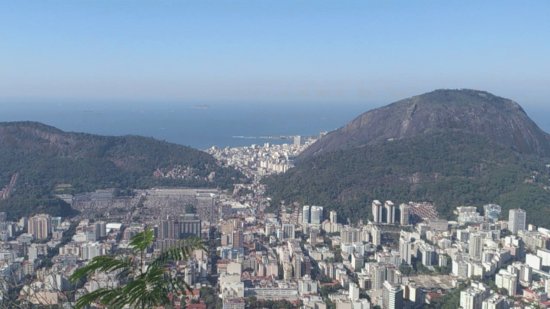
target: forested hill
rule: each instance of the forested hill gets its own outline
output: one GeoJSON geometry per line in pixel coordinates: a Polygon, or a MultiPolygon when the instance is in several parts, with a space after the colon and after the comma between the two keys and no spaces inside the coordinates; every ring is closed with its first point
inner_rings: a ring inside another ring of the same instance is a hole
{"type": "Polygon", "coordinates": [[[322,139],[312,146],[312,150],[301,157],[296,167],[281,175],[271,177],[265,180],[275,205],[283,200],[287,203],[296,202],[324,205],[353,220],[366,219],[370,213],[370,206],[373,199],[390,199],[397,203],[412,201],[433,201],[442,215],[452,218],[452,211],[456,206],[467,205],[481,206],[486,203],[499,203],[504,209],[503,215],[506,219],[508,209],[520,207],[527,210],[529,222],[550,227],[550,187],[547,149],[550,143],[546,142],[547,134],[542,131],[530,120],[518,104],[483,92],[474,95],[471,90],[463,91],[446,91],[428,94],[426,102],[419,96],[379,109],[385,111],[368,114],[362,121],[360,117],[337,132],[330,133],[327,140],[322,139]],[[412,104],[417,110],[403,109],[404,104],[412,104]],[[334,138],[341,134],[345,134],[345,140],[340,141],[334,138]],[[398,114],[402,109],[409,117],[398,114]],[[442,98],[438,104],[437,98],[442,98]]]}
{"type": "Polygon", "coordinates": [[[57,193],[70,193],[90,191],[100,188],[114,187],[123,189],[132,188],[142,188],[160,185],[168,186],[213,187],[230,188],[233,183],[242,180],[243,175],[233,169],[220,167],[212,156],[202,151],[145,137],[135,136],[125,136],[117,137],[65,132],[53,127],[33,122],[9,122],[0,124],[0,191],[0,211],[6,211],[13,216],[43,211],[58,215],[67,215],[71,210],[67,205],[52,196],[57,193]],[[15,184],[10,187],[10,181],[15,184]]]}

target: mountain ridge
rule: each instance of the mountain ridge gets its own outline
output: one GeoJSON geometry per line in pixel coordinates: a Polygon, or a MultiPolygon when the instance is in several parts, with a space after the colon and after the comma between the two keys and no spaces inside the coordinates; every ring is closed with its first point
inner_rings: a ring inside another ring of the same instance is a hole
{"type": "Polygon", "coordinates": [[[295,202],[319,204],[338,211],[350,219],[369,218],[370,203],[375,199],[388,199],[398,203],[413,201],[422,202],[433,202],[443,217],[452,218],[452,211],[456,206],[467,205],[481,206],[490,203],[498,203],[506,210],[519,207],[527,209],[529,222],[550,226],[550,169],[545,166],[550,162],[549,149],[550,145],[549,136],[532,121],[518,103],[477,90],[438,90],[402,100],[362,114],[343,127],[326,135],[301,154],[294,167],[284,174],[266,178],[267,192],[273,199],[273,207],[283,200],[286,204],[295,202]]]}
{"type": "Polygon", "coordinates": [[[8,184],[14,174],[18,176],[10,197],[0,201],[0,211],[6,211],[13,216],[31,213],[42,204],[55,206],[55,215],[62,215],[71,209],[55,198],[54,190],[58,184],[71,184],[65,193],[75,193],[110,187],[123,189],[142,188],[158,185],[166,186],[211,187],[229,188],[235,182],[243,180],[243,175],[232,168],[221,167],[213,157],[206,153],[192,148],[150,138],[132,135],[120,136],[104,136],[85,133],[66,132],[51,126],[36,122],[26,121],[22,122],[0,122],[0,189],[8,184]]]}
{"type": "Polygon", "coordinates": [[[386,140],[397,140],[415,136],[443,128],[460,130],[469,133],[485,135],[498,143],[523,153],[534,153],[544,156],[550,156],[550,135],[542,130],[532,121],[519,104],[511,100],[499,97],[484,91],[465,89],[458,90],[441,89],[404,99],[379,108],[368,111],[360,115],[344,126],[328,134],[312,145],[301,154],[300,159],[330,151],[358,147],[380,143],[386,140]]]}

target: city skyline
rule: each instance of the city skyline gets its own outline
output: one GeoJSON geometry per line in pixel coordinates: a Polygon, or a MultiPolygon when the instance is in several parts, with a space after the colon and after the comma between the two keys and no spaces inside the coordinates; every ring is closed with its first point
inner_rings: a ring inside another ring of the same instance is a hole
{"type": "Polygon", "coordinates": [[[550,87],[549,2],[479,1],[376,1],[110,0],[77,1],[59,0],[0,1],[0,308],[140,308],[243,309],[266,308],[334,309],[460,308],[467,309],[550,308],[550,132],[550,87]]]}

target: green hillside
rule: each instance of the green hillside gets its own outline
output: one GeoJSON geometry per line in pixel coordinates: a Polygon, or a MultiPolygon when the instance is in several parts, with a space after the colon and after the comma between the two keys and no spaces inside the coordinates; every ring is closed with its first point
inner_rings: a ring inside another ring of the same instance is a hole
{"type": "Polygon", "coordinates": [[[9,183],[12,175],[18,175],[15,187],[9,198],[0,201],[0,211],[7,211],[11,217],[43,211],[56,215],[69,215],[73,212],[67,204],[53,197],[55,193],[73,193],[90,191],[101,188],[144,188],[155,186],[211,187],[230,188],[234,182],[242,181],[243,175],[234,169],[221,167],[216,163],[215,159],[206,153],[191,148],[149,138],[134,136],[111,137],[77,133],[69,133],[42,124],[29,122],[0,123],[0,189],[9,183]],[[171,172],[175,175],[163,178],[171,172]]]}
{"type": "Polygon", "coordinates": [[[274,205],[282,201],[324,205],[339,212],[339,216],[355,221],[368,218],[370,214],[370,205],[373,199],[390,199],[397,203],[412,201],[433,201],[442,215],[451,218],[454,207],[462,205],[472,205],[481,206],[486,203],[497,203],[503,206],[503,215],[507,218],[507,208],[522,207],[528,211],[528,222],[550,227],[550,193],[545,186],[550,186],[548,169],[545,165],[546,161],[538,157],[521,154],[481,136],[454,130],[444,130],[409,138],[356,148],[329,152],[306,158],[285,174],[271,177],[265,180],[274,205]]]}

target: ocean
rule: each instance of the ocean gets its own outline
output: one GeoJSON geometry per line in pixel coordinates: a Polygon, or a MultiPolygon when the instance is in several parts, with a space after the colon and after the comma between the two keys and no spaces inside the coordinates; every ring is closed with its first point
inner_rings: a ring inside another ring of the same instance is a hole
{"type": "Polygon", "coordinates": [[[105,135],[142,135],[200,149],[206,149],[212,146],[245,146],[253,144],[274,143],[287,143],[293,141],[278,137],[295,135],[308,136],[316,136],[323,131],[330,131],[338,128],[373,106],[358,104],[337,105],[333,104],[230,104],[202,104],[198,105],[188,104],[132,104],[128,103],[108,104],[91,103],[59,104],[12,104],[0,103],[0,121],[20,121],[27,120],[41,122],[66,131],[81,132],[105,135]]]}
{"type": "MultiPolygon", "coordinates": [[[[357,103],[335,104],[324,103],[318,104],[243,104],[231,103],[203,104],[167,103],[163,104],[133,103],[64,103],[36,104],[24,103],[17,104],[0,103],[0,121],[21,121],[26,120],[42,122],[66,131],[81,132],[105,135],[142,135],[200,149],[206,149],[212,146],[245,146],[253,144],[274,143],[286,143],[292,141],[276,137],[297,135],[306,136],[317,136],[320,132],[334,130],[344,125],[363,112],[382,105],[374,103],[366,104],[357,103]]],[[[525,108],[526,111],[543,130],[550,132],[550,107],[525,108]]]]}

